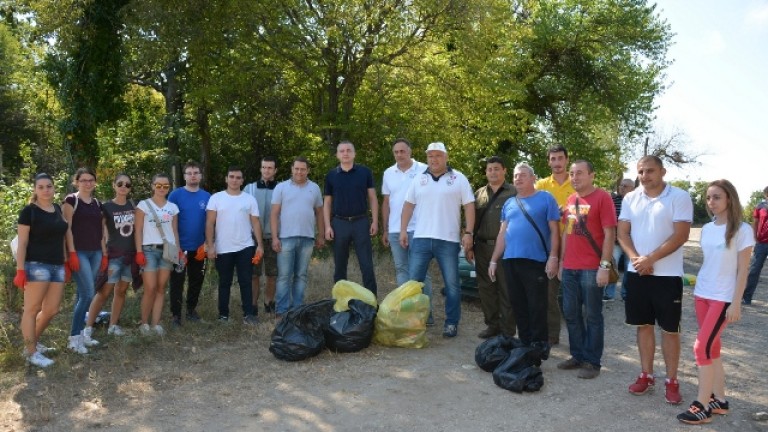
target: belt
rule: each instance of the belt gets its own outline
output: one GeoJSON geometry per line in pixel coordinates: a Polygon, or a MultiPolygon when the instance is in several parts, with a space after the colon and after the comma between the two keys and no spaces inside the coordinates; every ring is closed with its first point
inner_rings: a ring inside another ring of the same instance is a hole
{"type": "Polygon", "coordinates": [[[151,244],[149,245],[143,245],[143,247],[147,247],[157,249],[163,249],[163,244],[151,244]]]}
{"type": "Polygon", "coordinates": [[[347,216],[334,215],[334,219],[335,218],[350,222],[353,221],[363,218],[365,218],[368,216],[365,214],[361,215],[347,217],[347,216]]]}
{"type": "Polygon", "coordinates": [[[491,240],[484,240],[478,239],[474,242],[477,244],[482,244],[486,245],[495,246],[496,242],[495,239],[491,240]]]}

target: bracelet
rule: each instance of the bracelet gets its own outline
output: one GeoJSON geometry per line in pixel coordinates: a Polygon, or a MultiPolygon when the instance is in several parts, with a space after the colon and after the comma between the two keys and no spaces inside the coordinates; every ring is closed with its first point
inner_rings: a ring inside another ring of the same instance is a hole
{"type": "Polygon", "coordinates": [[[549,259],[555,259],[557,260],[560,259],[556,256],[549,256],[549,259]]]}
{"type": "Polygon", "coordinates": [[[598,270],[599,272],[599,270],[603,270],[608,271],[609,269],[610,268],[599,267],[598,270]]]}
{"type": "Polygon", "coordinates": [[[490,261],[489,264],[490,265],[497,265],[497,262],[490,261]]]}

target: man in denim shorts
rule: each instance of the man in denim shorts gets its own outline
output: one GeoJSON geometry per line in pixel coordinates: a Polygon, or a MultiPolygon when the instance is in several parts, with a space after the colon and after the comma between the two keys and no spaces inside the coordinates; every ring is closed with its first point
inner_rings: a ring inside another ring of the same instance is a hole
{"type": "Polygon", "coordinates": [[[667,184],[663,180],[666,171],[661,160],[655,156],[645,156],[638,161],[637,170],[641,185],[638,189],[625,196],[618,222],[618,240],[629,260],[626,276],[627,294],[625,305],[626,323],[637,327],[637,339],[642,371],[635,383],[629,386],[629,393],[640,395],[653,388],[655,383],[653,368],[655,348],[655,323],[662,327],[662,351],[666,367],[665,398],[668,403],[675,404],[682,402],[677,375],[680,352],[680,324],[682,300],[683,251],[682,246],[688,239],[693,213],[693,207],[690,195],[685,191],[667,184]]]}

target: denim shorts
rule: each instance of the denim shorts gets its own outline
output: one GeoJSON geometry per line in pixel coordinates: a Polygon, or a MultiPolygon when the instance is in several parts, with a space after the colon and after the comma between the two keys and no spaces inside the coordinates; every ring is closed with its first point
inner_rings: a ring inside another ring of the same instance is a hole
{"type": "Polygon", "coordinates": [[[132,273],[131,264],[126,264],[124,257],[115,258],[109,259],[108,270],[108,276],[107,283],[111,284],[115,284],[120,281],[132,282],[132,273]]]}
{"type": "Polygon", "coordinates": [[[56,264],[50,264],[38,262],[25,262],[25,270],[28,282],[58,282],[63,283],[65,280],[65,268],[63,264],[58,265],[56,264]]]}
{"type": "Polygon", "coordinates": [[[164,260],[162,256],[163,252],[162,245],[158,248],[153,245],[145,245],[141,247],[146,259],[146,264],[143,268],[143,271],[148,272],[156,272],[158,269],[163,270],[173,270],[173,265],[171,262],[164,260]]]}

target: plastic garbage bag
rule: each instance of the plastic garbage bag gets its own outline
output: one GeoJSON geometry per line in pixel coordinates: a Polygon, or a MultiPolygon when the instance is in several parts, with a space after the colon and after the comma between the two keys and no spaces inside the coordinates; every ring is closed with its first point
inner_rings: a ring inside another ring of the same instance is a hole
{"type": "Polygon", "coordinates": [[[348,310],[340,312],[336,312],[331,315],[328,328],[325,334],[326,346],[333,351],[342,352],[357,352],[369,346],[373,337],[376,314],[376,308],[361,300],[353,299],[348,302],[348,310]]]}
{"type": "Polygon", "coordinates": [[[387,295],[380,305],[376,319],[374,342],[381,345],[411,348],[421,348],[427,345],[428,341],[426,335],[426,323],[429,313],[429,298],[422,293],[423,282],[408,281],[387,295]]]}
{"type": "Polygon", "coordinates": [[[299,361],[319,354],[325,346],[324,332],[328,325],[333,311],[334,300],[328,299],[304,305],[289,311],[277,325],[273,331],[269,351],[279,359],[290,361],[299,361]]]}
{"type": "Polygon", "coordinates": [[[531,347],[514,348],[509,354],[505,360],[494,369],[493,374],[494,383],[500,387],[515,392],[519,393],[527,389],[527,391],[538,391],[543,384],[543,376],[539,367],[541,364],[541,353],[539,349],[531,347]]]}
{"type": "Polygon", "coordinates": [[[377,302],[376,295],[366,288],[354,282],[346,280],[340,280],[332,287],[332,298],[337,300],[334,306],[335,312],[340,312],[348,310],[348,302],[352,299],[359,299],[375,308],[378,306],[377,302]]]}
{"type": "Polygon", "coordinates": [[[523,391],[532,392],[539,391],[543,385],[543,374],[541,370],[538,366],[528,366],[519,371],[514,372],[502,371],[494,371],[493,375],[494,383],[500,387],[518,393],[522,393],[523,391]]]}
{"type": "Polygon", "coordinates": [[[488,339],[479,344],[475,351],[475,362],[481,369],[487,372],[492,372],[501,363],[505,360],[513,349],[523,347],[523,342],[516,338],[511,338],[504,335],[499,335],[488,339]]]}

